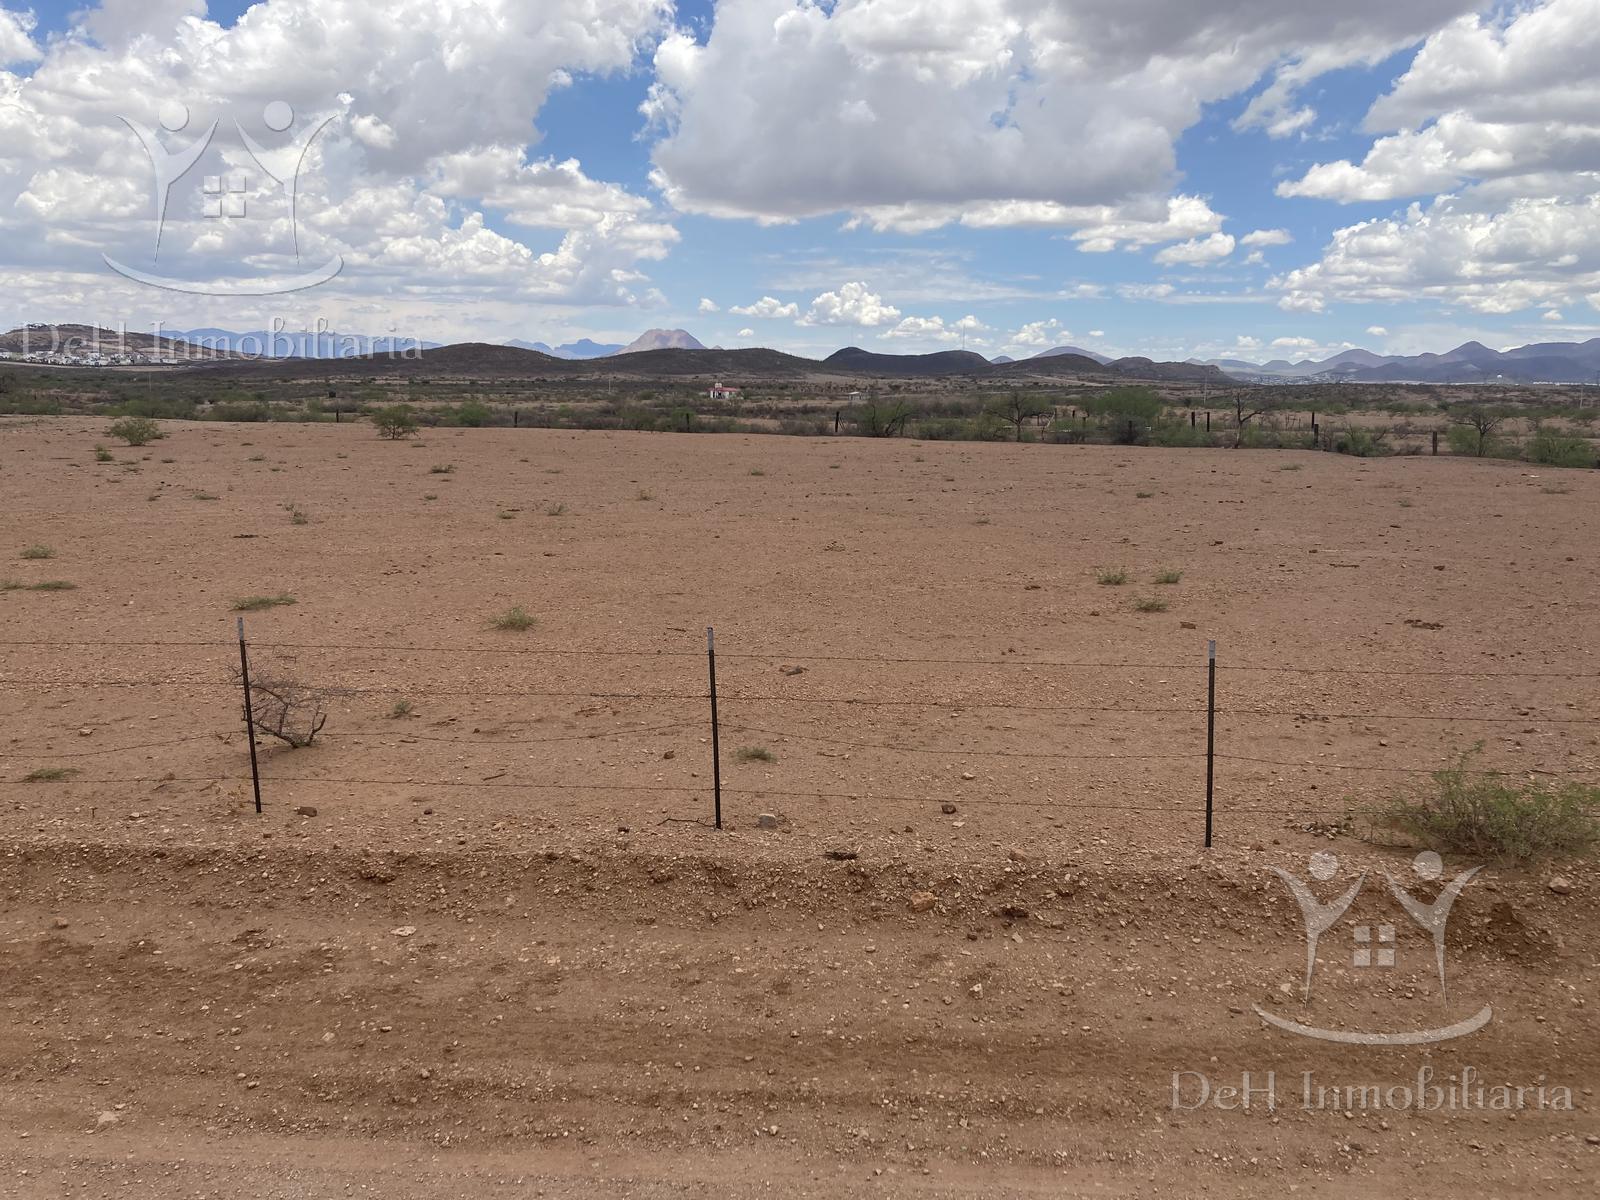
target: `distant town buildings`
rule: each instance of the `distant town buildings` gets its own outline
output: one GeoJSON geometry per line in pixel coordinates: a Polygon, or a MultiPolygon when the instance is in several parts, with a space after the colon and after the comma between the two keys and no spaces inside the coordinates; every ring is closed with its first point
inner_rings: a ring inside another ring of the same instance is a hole
{"type": "Polygon", "coordinates": [[[19,352],[0,350],[0,360],[42,365],[84,367],[179,365],[187,360],[168,353],[158,354],[135,351],[108,353],[79,348],[65,348],[60,350],[19,352]]]}

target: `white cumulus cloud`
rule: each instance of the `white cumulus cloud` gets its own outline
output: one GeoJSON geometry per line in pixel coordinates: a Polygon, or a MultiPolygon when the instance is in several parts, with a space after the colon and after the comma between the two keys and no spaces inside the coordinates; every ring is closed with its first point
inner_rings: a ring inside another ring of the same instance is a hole
{"type": "Polygon", "coordinates": [[[854,326],[872,328],[893,324],[901,318],[900,310],[887,304],[863,282],[848,282],[836,291],[825,292],[816,297],[798,323],[804,326],[854,326]]]}
{"type": "Polygon", "coordinates": [[[768,320],[797,318],[801,313],[796,303],[785,303],[771,296],[765,296],[751,305],[741,306],[734,306],[728,311],[737,315],[768,320]]]}

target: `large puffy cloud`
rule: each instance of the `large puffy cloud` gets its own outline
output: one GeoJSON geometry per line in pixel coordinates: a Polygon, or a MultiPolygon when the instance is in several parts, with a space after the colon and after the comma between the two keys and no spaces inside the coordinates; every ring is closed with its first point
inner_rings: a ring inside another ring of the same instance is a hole
{"type": "MultiPolygon", "coordinates": [[[[271,148],[329,122],[304,161],[298,196],[300,250],[306,258],[344,257],[346,271],[318,295],[344,297],[346,311],[362,309],[365,295],[394,297],[396,306],[477,286],[482,297],[556,304],[641,304],[660,299],[637,268],[666,254],[679,235],[642,196],[586,175],[578,161],[529,155],[540,136],[533,123],[550,92],[578,73],[627,70],[666,28],[671,0],[400,0],[379,10],[356,0],[267,0],[252,7],[230,28],[208,21],[201,0],[102,0],[39,52],[16,14],[0,14],[0,58],[37,60],[28,77],[0,73],[0,233],[24,268],[12,305],[64,293],[31,285],[56,270],[106,280],[100,253],[149,269],[155,228],[151,162],[125,119],[153,131],[181,105],[190,118],[179,131],[155,136],[174,151],[218,125],[208,153],[173,190],[158,267],[186,277],[215,278],[245,263],[291,262],[295,244],[286,195],[253,163],[233,123],[271,148]],[[250,185],[242,198],[252,220],[218,221],[203,217],[202,176],[249,171],[250,185]],[[295,120],[281,136],[265,118],[269,101],[287,102],[295,120]],[[492,228],[496,219],[534,233],[511,237],[492,228]]],[[[172,299],[151,293],[145,310],[166,308],[172,299]]]]}
{"type": "Polygon", "coordinates": [[[1432,35],[1391,91],[1374,102],[1365,122],[1369,132],[1381,133],[1362,160],[1321,163],[1278,189],[1281,194],[1356,202],[1446,193],[1385,219],[1364,221],[1336,231],[1319,262],[1276,279],[1285,309],[1319,312],[1335,299],[1394,300],[1427,297],[1492,315],[1572,302],[1600,284],[1600,187],[1594,170],[1600,159],[1600,94],[1592,64],[1600,59],[1600,0],[1547,0],[1497,17],[1464,17],[1432,35]]]}
{"type": "Polygon", "coordinates": [[[804,326],[852,326],[871,328],[892,324],[900,320],[901,312],[871,291],[867,284],[860,282],[848,282],[836,291],[829,291],[817,296],[798,323],[804,326]]]}
{"type": "Polygon", "coordinates": [[[1547,173],[1591,172],[1600,161],[1600,79],[1594,67],[1600,60],[1600,0],[1550,0],[1541,6],[1519,12],[1505,24],[1486,17],[1465,17],[1430,37],[1402,79],[1372,106],[1364,124],[1368,132],[1383,133],[1360,164],[1345,160],[1316,164],[1302,178],[1279,185],[1279,194],[1351,201],[1387,200],[1447,190],[1472,181],[1547,173]]]}
{"type": "Polygon", "coordinates": [[[1444,196],[1425,207],[1415,203],[1403,216],[1367,221],[1338,230],[1320,261],[1273,281],[1283,292],[1282,306],[1292,311],[1320,311],[1331,298],[1403,302],[1426,298],[1488,314],[1507,313],[1546,303],[1558,303],[1600,287],[1600,195],[1578,199],[1526,198],[1500,211],[1479,211],[1464,197],[1444,196]]]}
{"type": "Polygon", "coordinates": [[[1479,4],[1466,0],[1351,0],[1337,5],[1255,0],[772,0],[722,0],[706,42],[682,32],[666,39],[656,53],[657,80],[645,110],[665,131],[655,148],[656,180],[674,204],[685,211],[777,221],[846,210],[882,227],[925,228],[960,218],[971,224],[1092,224],[1092,210],[1166,196],[1176,179],[1174,142],[1210,102],[1238,93],[1275,67],[1303,62],[1300,74],[1285,74],[1277,94],[1285,105],[1308,76],[1402,46],[1479,4]]]}

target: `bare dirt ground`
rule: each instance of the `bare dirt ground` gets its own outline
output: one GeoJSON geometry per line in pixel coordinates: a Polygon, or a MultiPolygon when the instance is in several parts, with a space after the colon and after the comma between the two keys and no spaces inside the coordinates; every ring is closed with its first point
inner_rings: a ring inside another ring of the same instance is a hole
{"type": "Polygon", "coordinates": [[[1298,454],[521,431],[432,430],[416,445],[379,443],[368,426],[168,424],[165,440],[96,463],[104,421],[0,421],[0,499],[8,516],[0,598],[0,1195],[37,1196],[1266,1196],[1591,1196],[1600,1170],[1596,872],[1586,863],[1483,872],[1465,891],[1449,926],[1449,992],[1439,991],[1432,944],[1387,891],[1384,871],[1422,897],[1405,850],[1341,834],[1337,822],[1481,740],[1489,765],[1591,781],[1600,776],[1595,713],[1597,476],[1510,464],[1298,454]],[[282,593],[297,603],[248,615],[254,665],[339,686],[326,731],[311,750],[263,749],[265,814],[253,813],[231,638],[236,600],[282,593]],[[1302,877],[1319,849],[1341,860],[1325,899],[1366,871],[1362,897],[1324,941],[1309,1001],[1301,914],[1273,866],[1302,877]],[[1298,1037],[1264,1023],[1255,1007],[1337,1030],[1425,1028],[1492,1007],[1482,1031],[1443,1043],[1369,1048],[1298,1037]],[[717,626],[727,830],[713,832],[703,629],[717,626]],[[1203,851],[1206,639],[1220,643],[1216,849],[1203,851]],[[1397,966],[1360,969],[1351,955],[1392,924],[1397,966]],[[1366,1087],[1418,1091],[1354,1110],[1339,1097],[1366,1087]],[[512,604],[539,621],[521,634],[486,627],[512,604]],[[1217,1092],[1248,1073],[1256,1093],[1248,1111],[1217,1092]],[[1496,1084],[1527,1089],[1512,1111],[1494,1108],[1496,1084]]]}

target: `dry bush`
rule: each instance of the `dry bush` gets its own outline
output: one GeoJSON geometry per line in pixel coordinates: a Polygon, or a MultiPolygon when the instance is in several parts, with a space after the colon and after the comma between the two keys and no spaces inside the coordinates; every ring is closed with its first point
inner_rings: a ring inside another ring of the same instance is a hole
{"type": "MultiPolygon", "coordinates": [[[[251,716],[255,731],[283,742],[293,748],[310,747],[326,723],[329,703],[335,692],[269,671],[252,673],[250,681],[251,716]]],[[[242,676],[236,667],[233,672],[234,682],[242,684],[242,676]]]]}

